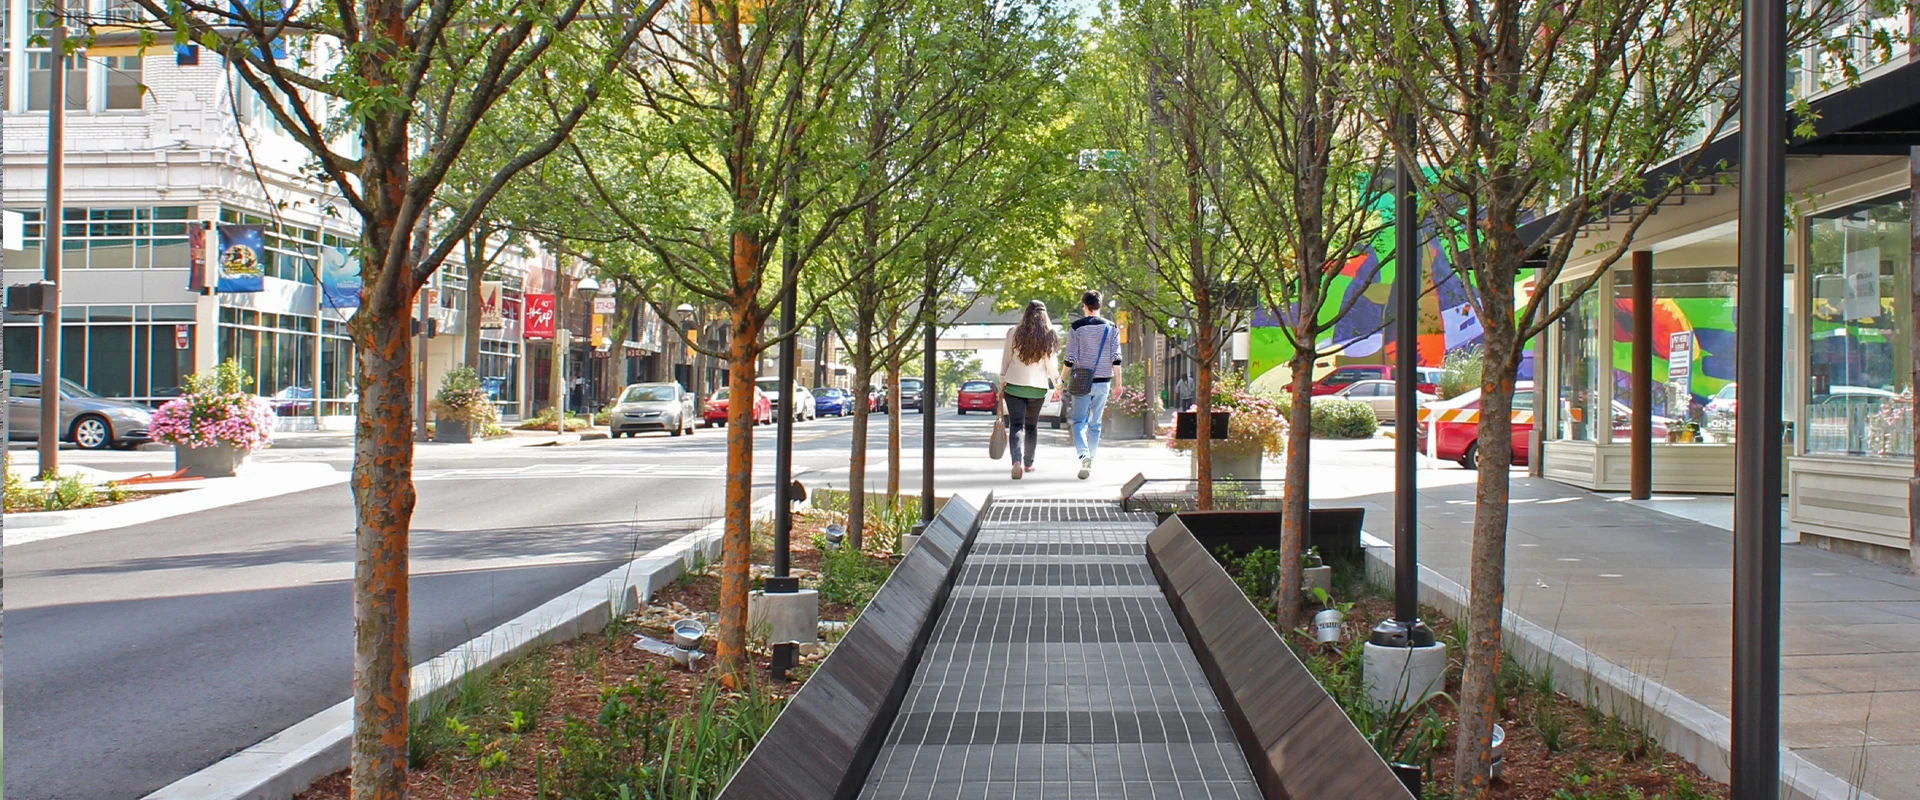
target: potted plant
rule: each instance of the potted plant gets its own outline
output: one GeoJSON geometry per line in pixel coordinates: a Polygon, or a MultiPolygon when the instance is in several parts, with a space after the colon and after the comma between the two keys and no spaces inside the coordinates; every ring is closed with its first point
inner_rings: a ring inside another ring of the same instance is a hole
{"type": "Polygon", "coordinates": [[[1157,418],[1162,408],[1159,398],[1151,396],[1143,389],[1133,386],[1127,386],[1109,399],[1104,415],[1104,433],[1118,439],[1132,439],[1149,438],[1156,433],[1147,429],[1145,417],[1150,411],[1157,418]]]}
{"type": "Polygon", "coordinates": [[[1677,421],[1669,424],[1668,429],[1668,442],[1673,443],[1692,443],[1698,440],[1699,434],[1699,424],[1691,421],[1677,421]]]}
{"type": "MultiPolygon", "coordinates": [[[[1211,448],[1212,473],[1215,478],[1260,479],[1263,460],[1278,461],[1284,453],[1288,424],[1279,402],[1272,398],[1247,391],[1244,386],[1223,381],[1214,393],[1211,410],[1229,412],[1228,435],[1225,440],[1215,440],[1211,448]]],[[[1197,442],[1170,438],[1167,445],[1176,451],[1192,452],[1197,442]]],[[[1199,466],[1195,463],[1193,470],[1196,477],[1199,466]]]]}
{"type": "Polygon", "coordinates": [[[275,416],[270,402],[251,393],[252,380],[233,359],[219,364],[211,373],[196,373],[188,377],[181,395],[162,405],[154,414],[149,429],[154,441],[174,445],[177,469],[186,477],[229,477],[254,452],[269,445],[275,416]]]}
{"type": "Polygon", "coordinates": [[[433,399],[432,406],[436,417],[434,426],[433,441],[446,443],[470,443],[475,434],[484,431],[487,425],[497,421],[497,411],[472,368],[462,367],[447,373],[433,399]]]}

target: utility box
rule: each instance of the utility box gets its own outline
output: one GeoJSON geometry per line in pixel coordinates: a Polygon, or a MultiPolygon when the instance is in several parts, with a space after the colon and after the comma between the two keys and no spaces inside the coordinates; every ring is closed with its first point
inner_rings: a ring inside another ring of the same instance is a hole
{"type": "Polygon", "coordinates": [[[30,283],[11,285],[5,288],[5,310],[9,313],[20,314],[47,315],[57,313],[56,293],[54,283],[47,281],[38,281],[30,283]]]}

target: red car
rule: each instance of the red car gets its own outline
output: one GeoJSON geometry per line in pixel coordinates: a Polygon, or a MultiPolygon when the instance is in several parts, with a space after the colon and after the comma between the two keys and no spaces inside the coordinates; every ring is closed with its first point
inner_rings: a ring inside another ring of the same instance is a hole
{"type": "Polygon", "coordinates": [[[997,410],[998,389],[994,382],[985,380],[970,380],[964,382],[960,388],[957,401],[958,413],[963,415],[970,410],[984,411],[992,413],[997,410]]]}
{"type": "MultiPolygon", "coordinates": [[[[728,397],[729,389],[723,387],[714,392],[703,405],[702,416],[704,428],[727,424],[727,419],[729,402],[728,397]]],[[[756,387],[753,397],[752,419],[754,425],[767,424],[773,422],[773,413],[771,401],[756,387]]]]}
{"type": "MultiPolygon", "coordinates": [[[[1478,442],[1477,414],[1473,420],[1443,420],[1436,423],[1437,439],[1434,455],[1439,459],[1453,461],[1468,469],[1477,469],[1478,442]]],[[[1533,384],[1529,380],[1516,383],[1511,448],[1513,466],[1526,466],[1529,461],[1530,442],[1533,429],[1533,384]]],[[[1451,400],[1428,405],[1423,412],[1445,416],[1447,411],[1477,411],[1480,407],[1480,391],[1475,389],[1451,400]]],[[[1630,408],[1616,400],[1613,409],[1613,438],[1617,441],[1626,441],[1631,437],[1630,408]]],[[[1651,436],[1656,440],[1665,440],[1669,418],[1653,416],[1651,436]]],[[[1429,452],[1427,439],[1428,425],[1424,420],[1417,426],[1416,445],[1421,454],[1429,452]]]]}

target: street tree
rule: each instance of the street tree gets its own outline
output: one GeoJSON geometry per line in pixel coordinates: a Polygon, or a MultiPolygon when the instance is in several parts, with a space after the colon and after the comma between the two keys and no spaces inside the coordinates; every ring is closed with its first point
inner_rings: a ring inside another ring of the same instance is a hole
{"type": "MultiPolygon", "coordinates": [[[[1385,229],[1383,169],[1390,170],[1389,148],[1371,125],[1373,80],[1366,64],[1352,57],[1351,10],[1344,0],[1255,0],[1244,6],[1222,10],[1216,28],[1223,63],[1234,91],[1221,116],[1223,163],[1211,191],[1234,199],[1218,204],[1227,232],[1225,254],[1255,276],[1263,307],[1271,309],[1292,352],[1288,360],[1290,405],[1279,563],[1299,564],[1307,528],[1313,367],[1320,358],[1338,353],[1346,343],[1322,341],[1351,312],[1375,280],[1378,265],[1361,264],[1369,247],[1385,229]],[[1352,280],[1343,296],[1334,296],[1336,281],[1346,274],[1352,280]]],[[[1299,570],[1282,569],[1275,598],[1282,624],[1296,626],[1302,597],[1299,570]]],[[[1398,291],[1416,291],[1419,284],[1417,265],[1396,265],[1398,291]]]]}
{"type": "Polygon", "coordinates": [[[1724,168],[1705,159],[1695,142],[1715,139],[1737,115],[1740,4],[1731,0],[1608,0],[1570,4],[1548,0],[1462,0],[1456,3],[1405,3],[1379,0],[1358,8],[1360,16],[1390,21],[1362,56],[1393,81],[1393,100],[1413,124],[1380,123],[1400,156],[1419,164],[1420,206],[1465,274],[1469,300],[1484,336],[1477,456],[1478,467],[1464,680],[1460,694],[1454,789],[1463,798],[1485,793],[1501,646],[1514,394],[1527,343],[1570,309],[1630,249],[1635,237],[1660,206],[1724,168]],[[1590,274],[1563,280],[1569,259],[1596,257],[1590,274]],[[1607,228],[1599,246],[1584,243],[1584,229],[1604,220],[1607,228]]]}
{"type": "Polygon", "coordinates": [[[356,514],[353,794],[357,799],[398,798],[405,794],[409,703],[408,530],[415,499],[412,477],[412,347],[408,333],[413,297],[481,219],[488,201],[518,173],[556,150],[600,97],[615,67],[666,0],[637,5],[616,0],[436,0],[426,3],[330,0],[307,4],[206,2],[202,0],[134,0],[154,21],[149,31],[217,53],[241,86],[258,98],[273,121],[310,156],[308,168],[360,221],[361,306],[347,327],[356,351],[356,441],[351,484],[356,514]],[[555,112],[553,124],[492,160],[463,214],[437,217],[434,198],[497,103],[532,84],[543,86],[555,112]],[[429,91],[448,84],[464,87],[458,94],[429,91]]]}
{"type": "Polygon", "coordinates": [[[1084,74],[1082,133],[1086,146],[1087,202],[1082,206],[1079,254],[1088,273],[1127,306],[1136,309],[1197,366],[1197,438],[1195,446],[1199,508],[1213,507],[1213,444],[1208,436],[1220,355],[1252,308],[1251,273],[1242,260],[1230,257],[1224,203],[1242,199],[1240,193],[1219,193],[1226,150],[1222,121],[1236,88],[1220,53],[1214,4],[1196,0],[1130,0],[1120,3],[1091,52],[1084,74]]]}

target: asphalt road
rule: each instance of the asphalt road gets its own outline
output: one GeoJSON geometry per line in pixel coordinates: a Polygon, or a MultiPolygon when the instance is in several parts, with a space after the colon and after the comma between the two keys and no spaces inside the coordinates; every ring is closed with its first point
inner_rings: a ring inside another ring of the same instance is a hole
{"type": "MultiPolygon", "coordinates": [[[[5,664],[6,796],[12,800],[139,798],[350,696],[352,513],[347,488],[340,485],[126,527],[5,548],[8,571],[5,664]]],[[[650,437],[533,448],[422,447],[417,462],[419,499],[412,542],[412,642],[415,659],[427,659],[708,521],[720,511],[724,483],[724,431],[704,429],[690,439],[650,437]]],[[[795,468],[845,471],[850,420],[811,421],[796,427],[795,468]]],[[[119,470],[161,468],[171,461],[166,453],[65,454],[70,461],[119,470]]],[[[342,446],[265,452],[261,458],[321,461],[345,469],[351,454],[342,446]]],[[[773,428],[759,429],[756,496],[771,490],[773,428]]]]}

